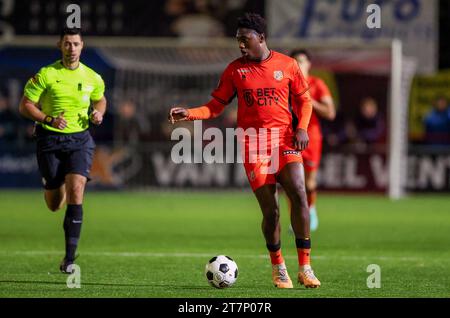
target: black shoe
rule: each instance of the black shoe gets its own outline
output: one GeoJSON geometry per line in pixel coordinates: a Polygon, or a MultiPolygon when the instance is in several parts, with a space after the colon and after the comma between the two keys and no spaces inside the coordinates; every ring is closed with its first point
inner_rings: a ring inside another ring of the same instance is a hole
{"type": "Polygon", "coordinates": [[[60,271],[63,273],[68,274],[72,274],[75,270],[73,265],[76,265],[74,264],[74,260],[72,261],[70,261],[65,258],[61,261],[60,266],[60,271]]]}

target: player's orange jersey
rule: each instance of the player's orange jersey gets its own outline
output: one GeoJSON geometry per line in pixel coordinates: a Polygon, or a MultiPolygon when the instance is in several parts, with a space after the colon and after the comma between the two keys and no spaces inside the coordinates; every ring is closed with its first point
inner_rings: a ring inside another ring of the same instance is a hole
{"type": "MultiPolygon", "coordinates": [[[[322,98],[327,96],[331,96],[330,92],[326,84],[319,78],[313,76],[309,76],[307,80],[310,88],[309,91],[311,98],[312,99],[320,102],[322,98]]],[[[313,110],[309,124],[308,129],[308,134],[311,138],[311,136],[322,136],[319,119],[317,115],[314,110],[313,110]]]]}
{"type": "Polygon", "coordinates": [[[290,94],[299,95],[305,93],[308,89],[308,85],[300,70],[296,61],[290,57],[274,51],[270,51],[269,57],[261,62],[257,62],[249,60],[244,57],[237,59],[228,65],[221,77],[218,87],[213,91],[212,96],[226,106],[236,94],[238,98],[238,127],[245,129],[252,127],[257,129],[260,128],[279,128],[281,132],[286,131],[291,131],[292,116],[289,109],[289,102],[290,94]]]}
{"type": "MultiPolygon", "coordinates": [[[[248,140],[244,141],[243,150],[244,166],[253,191],[264,185],[276,183],[276,176],[287,163],[294,162],[303,162],[300,152],[296,150],[293,141],[292,117],[289,107],[289,102],[292,95],[301,95],[308,90],[308,85],[296,61],[290,57],[271,50],[269,57],[263,61],[259,62],[251,61],[243,57],[236,60],[229,64],[222,75],[218,87],[213,91],[212,96],[226,106],[236,94],[238,98],[238,127],[244,129],[255,128],[259,137],[264,137],[259,129],[263,128],[267,129],[278,128],[280,133],[273,135],[269,132],[263,144],[258,141],[257,145],[248,140]]],[[[306,130],[307,121],[303,125],[306,130]]]]}

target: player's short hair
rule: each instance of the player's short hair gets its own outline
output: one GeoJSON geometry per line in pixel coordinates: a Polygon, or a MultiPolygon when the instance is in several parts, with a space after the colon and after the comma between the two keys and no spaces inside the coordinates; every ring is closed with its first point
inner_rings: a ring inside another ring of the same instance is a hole
{"type": "Polygon", "coordinates": [[[80,28],[72,28],[66,27],[62,29],[60,33],[60,39],[62,40],[65,35],[79,35],[81,39],[82,35],[81,30],[80,28]]]}
{"type": "Polygon", "coordinates": [[[311,53],[308,50],[304,49],[295,49],[291,51],[290,56],[290,57],[294,58],[299,55],[305,55],[310,62],[312,59],[311,53]]]}
{"type": "Polygon", "coordinates": [[[244,16],[238,18],[238,28],[244,28],[251,29],[257,32],[257,33],[266,35],[266,28],[267,28],[265,19],[258,14],[254,13],[245,13],[244,16]]]}

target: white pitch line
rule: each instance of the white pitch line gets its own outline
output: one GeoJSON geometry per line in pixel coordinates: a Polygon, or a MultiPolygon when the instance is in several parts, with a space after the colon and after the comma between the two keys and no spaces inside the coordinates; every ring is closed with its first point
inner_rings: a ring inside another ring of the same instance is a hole
{"type": "MultiPolygon", "coordinates": [[[[209,258],[215,253],[190,253],[178,252],[166,253],[144,252],[104,252],[100,251],[96,252],[90,251],[82,251],[79,255],[94,256],[119,257],[190,257],[209,258]]],[[[335,259],[359,261],[377,260],[384,261],[404,261],[408,262],[413,261],[424,261],[424,259],[419,257],[389,256],[370,256],[338,255],[333,256],[321,255],[312,256],[313,259],[335,259]]],[[[63,251],[10,251],[0,250],[0,254],[3,256],[9,256],[20,255],[24,256],[47,255],[62,255],[63,251]]],[[[234,259],[243,258],[268,258],[268,255],[264,254],[243,254],[241,255],[233,255],[234,259]]],[[[297,256],[287,255],[283,258],[292,259],[296,259],[297,256]]]]}

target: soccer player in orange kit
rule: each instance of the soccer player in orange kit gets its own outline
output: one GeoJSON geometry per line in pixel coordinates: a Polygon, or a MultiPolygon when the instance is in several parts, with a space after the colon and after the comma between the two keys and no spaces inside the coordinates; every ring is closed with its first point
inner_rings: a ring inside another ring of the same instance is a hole
{"type": "Polygon", "coordinates": [[[268,49],[266,42],[266,24],[264,19],[256,14],[248,13],[238,19],[237,39],[242,56],[228,65],[222,75],[218,86],[211,94],[213,98],[205,105],[193,108],[173,107],[169,113],[169,119],[172,123],[184,120],[199,120],[217,117],[237,94],[238,100],[238,127],[246,131],[255,130],[258,138],[269,135],[271,139],[265,145],[267,155],[255,155],[254,143],[244,140],[245,154],[244,166],[252,189],[259,203],[263,215],[262,228],[272,265],[272,277],[274,285],[279,288],[293,288],[281,251],[279,212],[276,183],[280,183],[292,203],[291,222],[295,234],[299,266],[298,282],[308,288],[316,288],[320,286],[320,282],[316,277],[310,265],[310,251],[311,247],[309,211],[307,202],[301,153],[308,145],[307,129],[312,111],[312,107],[307,84],[296,61],[290,57],[268,49]],[[289,101],[299,121],[295,131],[292,126],[292,117],[289,107],[289,101]],[[268,171],[268,162],[274,163],[275,171],[268,171]],[[262,133],[269,130],[268,134],[262,133]]]}
{"type": "MultiPolygon", "coordinates": [[[[319,222],[315,205],[317,194],[317,173],[320,163],[322,151],[322,135],[319,117],[330,121],[334,120],[336,115],[335,106],[329,90],[325,83],[319,78],[310,75],[311,63],[311,55],[306,49],[298,49],[291,52],[290,56],[295,59],[298,63],[303,75],[307,81],[309,86],[309,92],[311,97],[313,109],[307,132],[309,137],[309,143],[307,148],[301,153],[304,161],[306,190],[307,194],[308,204],[310,211],[310,227],[311,231],[315,231],[318,227],[319,222]]],[[[294,125],[296,121],[294,117],[294,125]]]]}

